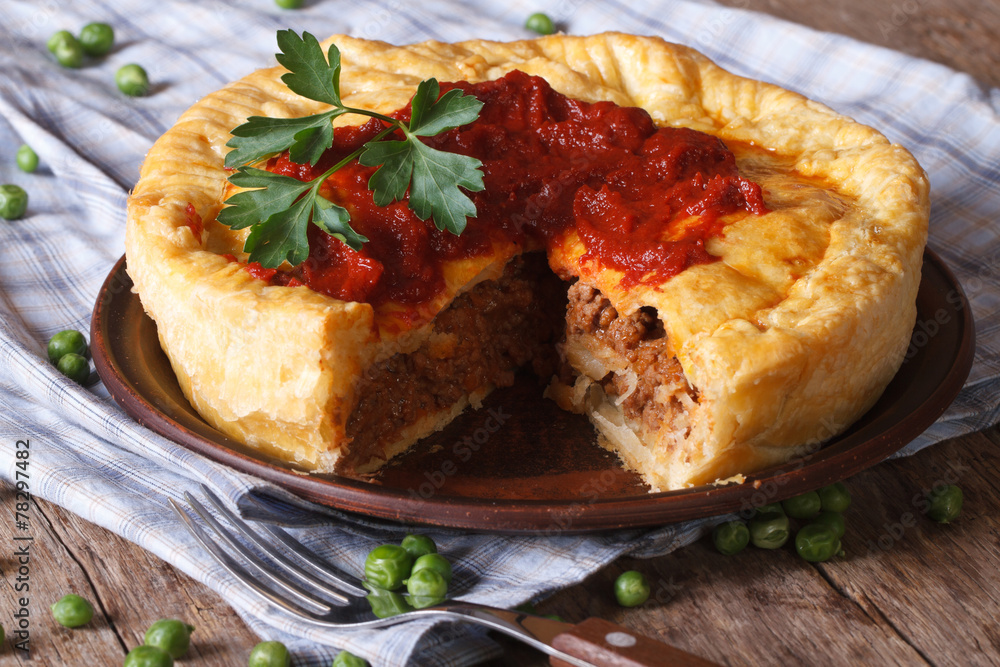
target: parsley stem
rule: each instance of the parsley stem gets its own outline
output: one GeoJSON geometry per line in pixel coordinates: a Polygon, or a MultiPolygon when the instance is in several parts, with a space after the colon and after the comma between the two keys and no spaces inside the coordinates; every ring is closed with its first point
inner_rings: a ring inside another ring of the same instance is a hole
{"type": "Polygon", "coordinates": [[[399,127],[403,127],[401,121],[373,111],[355,108],[339,105],[338,108],[342,109],[344,113],[351,113],[368,116],[399,127]]]}
{"type": "MultiPolygon", "coordinates": [[[[368,142],[366,144],[349,154],[327,170],[321,175],[313,180],[314,184],[311,189],[313,194],[318,196],[318,189],[332,174],[345,166],[352,161],[358,158],[365,149],[368,142]]],[[[395,124],[384,129],[369,141],[377,141],[394,131],[398,128],[398,121],[391,121],[395,124]]]]}
{"type": "MultiPolygon", "coordinates": [[[[321,175],[319,180],[324,181],[332,175],[336,171],[342,168],[355,159],[364,151],[368,142],[366,144],[352,152],[352,153],[345,157],[321,175]]],[[[397,129],[397,127],[388,127],[383,130],[373,138],[369,142],[378,140],[397,129]]]]}

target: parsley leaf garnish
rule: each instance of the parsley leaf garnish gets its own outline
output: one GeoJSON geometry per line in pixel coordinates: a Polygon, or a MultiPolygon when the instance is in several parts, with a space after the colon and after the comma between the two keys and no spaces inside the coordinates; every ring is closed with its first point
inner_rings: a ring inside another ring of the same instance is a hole
{"type": "Polygon", "coordinates": [[[317,39],[307,31],[300,36],[290,30],[278,31],[278,61],[290,71],[280,77],[292,92],[335,107],[328,111],[303,118],[252,117],[233,130],[225,165],[237,170],[228,180],[244,190],[229,198],[217,221],[233,229],[252,228],[243,249],[250,254],[249,260],[274,269],[285,261],[295,266],[308,258],[308,226],[311,222],[357,251],[368,239],[351,228],[349,211],[319,194],[320,186],[335,171],[356,158],[365,166],[378,166],[368,183],[378,207],[403,200],[409,191],[409,206],[421,220],[432,218],[437,228],[460,234],[477,209],[464,190],[471,192],[483,190],[482,163],[474,157],[437,150],[419,140],[470,123],[477,119],[483,102],[454,88],[439,97],[439,83],[433,78],[420,83],[411,102],[411,117],[408,123],[371,111],[344,106],[340,96],[341,52],[332,44],[325,55],[317,39]],[[294,163],[315,165],[333,142],[333,120],[349,112],[379,119],[387,127],[366,144],[308,183],[249,166],[286,150],[294,163]],[[403,139],[383,140],[391,133],[401,134],[403,139]]]}
{"type": "Polygon", "coordinates": [[[296,266],[308,257],[307,231],[310,220],[328,233],[338,237],[352,248],[359,249],[367,239],[350,228],[348,211],[316,193],[323,180],[303,182],[294,178],[251,167],[243,166],[228,179],[235,185],[248,189],[235,194],[226,202],[231,205],[221,211],[218,218],[221,223],[233,229],[252,228],[243,249],[250,253],[250,261],[260,262],[264,267],[275,268],[285,260],[296,266]]]}
{"type": "Polygon", "coordinates": [[[420,83],[411,103],[411,119],[408,125],[399,125],[406,139],[402,141],[369,142],[358,160],[365,166],[381,165],[368,182],[376,205],[383,206],[403,198],[409,187],[410,193],[409,206],[422,221],[432,217],[438,229],[446,229],[457,235],[463,232],[468,217],[476,217],[476,206],[459,188],[475,191],[483,190],[482,164],[477,158],[433,149],[416,138],[420,136],[431,136],[462,125],[470,113],[477,115],[483,104],[474,97],[464,95],[457,89],[450,90],[438,100],[439,86],[434,78],[420,83]]]}

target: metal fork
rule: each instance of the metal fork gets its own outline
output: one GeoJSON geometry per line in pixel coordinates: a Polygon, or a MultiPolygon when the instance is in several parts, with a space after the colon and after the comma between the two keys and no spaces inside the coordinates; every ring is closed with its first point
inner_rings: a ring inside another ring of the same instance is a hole
{"type": "Polygon", "coordinates": [[[513,637],[551,656],[553,665],[571,665],[575,667],[598,667],[602,665],[659,665],[700,666],[713,664],[673,647],[663,644],[601,619],[593,618],[576,625],[520,612],[458,601],[454,601],[381,619],[345,622],[345,617],[357,617],[365,611],[367,591],[361,586],[361,581],[312,553],[281,528],[268,524],[258,524],[266,537],[234,513],[209,489],[203,485],[201,489],[208,501],[233,529],[223,526],[191,493],[184,493],[189,507],[215,535],[215,540],[178,502],[170,501],[175,511],[198,542],[233,576],[265,600],[303,621],[317,626],[360,629],[393,626],[418,618],[436,618],[478,624],[513,637]],[[255,574],[219,545],[222,541],[259,575],[255,574]],[[291,558],[275,544],[280,544],[296,558],[291,558]],[[257,554],[264,554],[272,563],[267,562],[257,554]],[[263,576],[271,585],[261,583],[263,576]]]}

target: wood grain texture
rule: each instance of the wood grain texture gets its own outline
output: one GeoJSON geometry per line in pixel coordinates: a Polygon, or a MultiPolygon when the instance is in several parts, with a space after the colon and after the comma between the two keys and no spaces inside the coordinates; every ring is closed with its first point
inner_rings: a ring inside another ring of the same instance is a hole
{"type": "MultiPolygon", "coordinates": [[[[911,458],[884,463],[847,481],[855,499],[849,511],[844,559],[813,566],[786,548],[773,551],[749,549],[733,558],[720,555],[705,541],[655,560],[625,559],[539,604],[538,611],[576,622],[592,616],[608,619],[712,661],[729,665],[849,664],[907,665],[936,664],[990,665],[1000,661],[1000,521],[1000,494],[994,481],[1000,477],[1000,430],[994,429],[931,448],[911,458]],[[920,515],[919,494],[941,480],[955,480],[965,490],[965,510],[953,525],[937,525],[920,515]],[[613,601],[612,584],[617,575],[631,568],[644,572],[654,588],[651,600],[641,607],[623,610],[613,601]]],[[[18,563],[11,545],[0,557],[4,578],[0,599],[8,639],[0,649],[0,665],[118,665],[155,619],[174,616],[196,626],[190,655],[180,664],[197,667],[242,665],[258,640],[218,595],[134,545],[45,501],[31,502],[31,662],[11,648],[12,623],[21,593],[15,590],[18,563]],[[96,619],[84,628],[69,630],[54,623],[47,606],[69,591],[95,602],[96,619]]],[[[985,85],[1000,86],[1000,2],[979,3],[972,0],[815,3],[804,0],[723,0],[724,4],[752,9],[927,58],[969,73],[985,85]]],[[[502,638],[506,656],[491,667],[547,664],[540,654],[502,638]]],[[[0,520],[0,541],[14,546],[12,520],[0,520]]],[[[0,507],[13,507],[13,489],[0,485],[0,507]]]]}
{"type": "MultiPolygon", "coordinates": [[[[0,521],[0,544],[9,545],[22,544],[13,537],[30,535],[29,591],[15,591],[17,566],[12,557],[14,547],[0,557],[6,581],[0,592],[0,606],[5,612],[0,620],[7,632],[7,640],[0,650],[0,665],[120,665],[129,649],[141,644],[147,627],[160,618],[178,618],[196,627],[186,664],[222,667],[245,664],[249,651],[259,640],[218,595],[148,552],[114,534],[46,501],[32,501],[29,513],[31,529],[17,532],[12,519],[0,521]],[[87,598],[95,608],[95,617],[88,625],[71,630],[55,623],[48,606],[69,592],[87,598]],[[12,646],[20,597],[29,599],[31,660],[12,646]]],[[[5,482],[0,482],[0,507],[14,507],[14,490],[5,482]]]]}
{"type": "Polygon", "coordinates": [[[997,41],[1000,30],[1000,4],[994,1],[958,0],[947,2],[936,0],[893,0],[889,2],[862,2],[857,0],[824,3],[807,0],[718,0],[720,4],[761,12],[823,31],[840,33],[866,42],[937,62],[971,75],[981,83],[993,87],[1000,86],[1000,51],[997,41]]]}

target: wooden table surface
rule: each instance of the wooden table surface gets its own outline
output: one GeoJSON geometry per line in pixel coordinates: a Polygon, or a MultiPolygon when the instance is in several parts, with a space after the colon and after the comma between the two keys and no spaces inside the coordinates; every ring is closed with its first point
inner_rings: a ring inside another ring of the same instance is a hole
{"type": "MultiPolygon", "coordinates": [[[[538,608],[576,622],[592,615],[610,619],[722,664],[998,664],[1000,658],[1000,495],[995,480],[1000,478],[1000,430],[995,428],[931,448],[911,458],[883,463],[847,481],[855,501],[847,512],[846,559],[812,566],[788,551],[748,550],[733,559],[718,554],[705,541],[653,560],[622,560],[577,586],[560,592],[538,608]],[[914,496],[942,481],[956,481],[965,491],[965,509],[957,522],[941,526],[921,517],[914,496]],[[626,569],[641,569],[653,586],[653,600],[639,608],[626,611],[615,604],[610,590],[615,577],[626,569]]],[[[78,591],[96,603],[97,617],[85,631],[70,631],[56,625],[42,605],[34,607],[31,628],[33,665],[118,665],[129,648],[141,643],[147,625],[163,616],[180,618],[197,626],[196,641],[182,664],[197,667],[245,665],[249,651],[259,640],[217,594],[127,541],[48,502],[34,501],[31,510],[36,529],[32,550],[31,599],[54,600],[67,591],[78,591]]],[[[817,4],[808,0],[722,0],[725,5],[748,8],[930,59],[969,73],[988,86],[1000,86],[1000,3],[969,0],[901,0],[891,3],[856,1],[817,4]]],[[[6,583],[0,594],[0,609],[16,610],[16,559],[9,555],[0,560],[6,583]]],[[[506,656],[493,665],[545,664],[539,653],[504,641],[506,656]]],[[[8,640],[0,653],[0,664],[27,664],[8,640]]],[[[0,522],[0,541],[13,545],[12,521],[0,522]]],[[[0,504],[13,507],[13,489],[1,486],[0,504]]],[[[11,635],[12,610],[0,620],[11,635]]]]}

